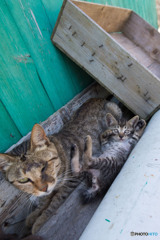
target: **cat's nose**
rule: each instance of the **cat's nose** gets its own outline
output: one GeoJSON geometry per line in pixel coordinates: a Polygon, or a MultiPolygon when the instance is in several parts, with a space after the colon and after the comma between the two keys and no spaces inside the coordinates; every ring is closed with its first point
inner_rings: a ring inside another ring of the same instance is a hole
{"type": "Polygon", "coordinates": [[[40,191],[47,192],[48,186],[47,184],[46,184],[42,186],[40,190],[40,191]]]}
{"type": "Polygon", "coordinates": [[[122,139],[124,136],[124,134],[123,133],[119,133],[119,137],[122,139]]]}

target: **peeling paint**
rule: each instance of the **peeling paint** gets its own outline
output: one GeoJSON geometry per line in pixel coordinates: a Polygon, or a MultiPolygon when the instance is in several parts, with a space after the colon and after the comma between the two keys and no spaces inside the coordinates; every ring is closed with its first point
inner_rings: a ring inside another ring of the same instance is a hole
{"type": "Polygon", "coordinates": [[[41,31],[37,22],[34,14],[32,10],[30,9],[31,14],[35,22],[39,32],[42,38],[43,38],[42,32],[41,31]]]}

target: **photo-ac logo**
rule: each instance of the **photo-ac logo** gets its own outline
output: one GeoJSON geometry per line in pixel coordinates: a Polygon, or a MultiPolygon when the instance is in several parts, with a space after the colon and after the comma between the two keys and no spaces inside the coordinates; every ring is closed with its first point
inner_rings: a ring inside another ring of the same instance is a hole
{"type": "Polygon", "coordinates": [[[158,236],[158,233],[156,232],[133,232],[133,231],[129,234],[132,236],[158,236]]]}

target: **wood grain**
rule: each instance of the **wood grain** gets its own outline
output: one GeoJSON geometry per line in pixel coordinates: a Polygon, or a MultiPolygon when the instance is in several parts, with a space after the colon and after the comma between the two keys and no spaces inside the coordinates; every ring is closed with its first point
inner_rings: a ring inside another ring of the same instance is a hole
{"type": "Polygon", "coordinates": [[[160,63],[160,35],[156,29],[155,29],[149,24],[137,15],[136,13],[132,12],[132,13],[129,19],[123,27],[122,32],[132,41],[146,51],[149,55],[152,58],[160,63]]]}
{"type": "Polygon", "coordinates": [[[119,32],[121,31],[123,26],[130,16],[130,15],[132,11],[128,9],[118,8],[113,7],[111,6],[107,6],[99,4],[94,4],[85,2],[77,1],[71,1],[78,7],[91,18],[100,26],[106,31],[109,32],[119,32]]]}
{"type": "MultiPolygon", "coordinates": [[[[158,76],[157,76],[149,71],[133,56],[123,47],[117,42],[103,29],[80,9],[68,0],[65,6],[55,33],[52,39],[54,44],[58,47],[99,82],[103,86],[110,91],[122,102],[135,113],[146,119],[150,117],[159,106],[160,98],[159,94],[160,88],[160,82],[158,76]]],[[[154,73],[157,71],[159,76],[159,72],[157,69],[154,73]]]]}

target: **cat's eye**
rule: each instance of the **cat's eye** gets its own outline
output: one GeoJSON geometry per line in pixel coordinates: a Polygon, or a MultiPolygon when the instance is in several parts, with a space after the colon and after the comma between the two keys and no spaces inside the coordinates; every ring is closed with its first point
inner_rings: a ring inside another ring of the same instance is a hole
{"type": "Polygon", "coordinates": [[[18,182],[22,183],[26,183],[30,181],[30,179],[26,177],[26,178],[19,179],[18,182]]]}
{"type": "Polygon", "coordinates": [[[127,135],[130,134],[130,130],[126,130],[123,132],[127,135]]]}
{"type": "Polygon", "coordinates": [[[118,129],[113,129],[113,133],[117,134],[118,133],[118,129]]]}

